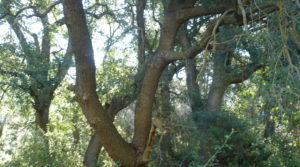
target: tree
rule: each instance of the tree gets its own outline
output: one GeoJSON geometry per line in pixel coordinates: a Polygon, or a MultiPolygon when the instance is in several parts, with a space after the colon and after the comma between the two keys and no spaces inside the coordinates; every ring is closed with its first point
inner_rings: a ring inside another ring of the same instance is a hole
{"type": "MultiPolygon", "coordinates": [[[[66,0],[63,3],[66,22],[74,51],[76,63],[76,93],[83,111],[90,124],[100,135],[100,139],[104,147],[113,159],[125,166],[139,166],[143,165],[147,162],[149,157],[145,157],[145,151],[147,147],[151,125],[152,113],[152,107],[160,76],[168,64],[176,60],[193,57],[203,50],[207,46],[211,39],[211,35],[216,33],[218,26],[225,24],[234,24],[243,25],[243,19],[238,19],[232,15],[226,16],[227,13],[234,10],[227,4],[219,6],[202,6],[194,7],[196,1],[192,0],[183,2],[175,1],[165,2],[164,21],[162,24],[159,43],[158,47],[153,55],[146,60],[146,70],[143,79],[140,93],[139,93],[135,110],[135,127],[133,140],[132,144],[127,143],[120,135],[112,123],[108,114],[105,112],[96,92],[95,68],[93,54],[93,48],[87,26],[82,2],[78,0],[74,2],[66,0]],[[177,32],[181,25],[190,18],[223,13],[225,13],[218,19],[212,21],[208,25],[204,35],[197,44],[179,53],[173,52],[177,32]]],[[[210,108],[213,110],[217,109],[221,105],[217,104],[216,108],[210,108]]],[[[266,9],[273,8],[270,4],[266,9]]],[[[213,98],[218,96],[209,95],[213,98]]],[[[245,77],[239,76],[241,80],[245,77]]],[[[223,90],[219,93],[224,94],[223,90]]]]}
{"type": "MultiPolygon", "coordinates": [[[[0,6],[4,9],[0,16],[11,27],[18,42],[7,40],[1,44],[1,78],[7,79],[5,85],[12,85],[11,90],[26,93],[18,97],[32,99],[33,106],[36,111],[36,122],[47,134],[51,147],[53,162],[38,161],[37,165],[66,165],[78,166],[79,159],[84,159],[84,166],[90,167],[107,162],[107,153],[115,163],[124,166],[146,166],[147,164],[155,166],[173,166],[178,163],[182,166],[192,166],[196,164],[231,166],[268,166],[277,162],[287,165],[291,162],[281,156],[297,147],[297,142],[292,142],[296,138],[297,111],[299,106],[294,74],[298,74],[298,31],[297,19],[299,15],[293,1],[262,1],[240,0],[227,1],[185,0],[168,0],[164,1],[148,0],[126,1],[122,2],[69,0],[60,1],[32,1],[28,2],[2,1],[0,6]],[[75,54],[76,68],[76,85],[72,86],[72,79],[67,79],[62,88],[57,90],[69,66],[68,61],[71,57],[71,52],[75,54]],[[100,35],[104,55],[100,69],[94,57],[95,44],[91,42],[100,35]],[[81,108],[92,130],[91,137],[84,155],[82,148],[86,147],[90,130],[85,126],[79,112],[81,108]],[[55,39],[61,39],[68,34],[69,44],[58,51],[55,39]],[[40,23],[42,33],[29,32],[28,22],[40,23]],[[54,96],[52,118],[48,129],[49,115],[49,107],[54,96]],[[136,56],[135,64],[128,67],[125,62],[132,59],[134,52],[136,56]],[[126,116],[128,110],[122,110],[129,106],[135,111],[126,116]],[[116,44],[125,37],[131,37],[120,45],[116,44]],[[192,108],[177,108],[183,104],[192,108]],[[61,137],[64,130],[68,140],[61,137]],[[11,61],[16,68],[12,68],[7,60],[11,61]],[[66,163],[62,164],[62,159],[67,156],[66,163]],[[98,157],[105,158],[101,162],[97,162],[98,157]],[[265,91],[264,86],[274,88],[265,91]],[[72,162],[72,156],[79,156],[72,162]],[[55,8],[62,3],[63,8],[55,8]],[[282,148],[289,148],[286,153],[282,148]],[[271,93],[275,98],[268,97],[271,93]],[[80,108],[75,105],[76,100],[80,108]],[[65,144],[58,144],[65,140],[65,144]],[[287,78],[282,80],[279,76],[287,78]],[[67,34],[64,29],[66,24],[67,34]]],[[[23,141],[30,144],[20,147],[22,154],[16,154],[16,160],[4,165],[16,164],[25,166],[39,158],[40,153],[33,153],[27,150],[34,150],[40,145],[35,137],[33,143],[27,135],[23,141]],[[21,162],[28,158],[29,162],[21,162]]],[[[300,154],[287,154],[294,159],[300,154]]]]}
{"type": "MultiPolygon", "coordinates": [[[[21,68],[16,71],[12,65],[3,65],[1,69],[1,73],[17,79],[21,82],[17,87],[23,91],[29,94],[33,101],[32,103],[36,113],[36,124],[45,132],[47,132],[47,125],[49,121],[49,110],[55,91],[65,76],[71,64],[71,47],[67,48],[64,55],[62,55],[61,51],[55,51],[50,47],[54,44],[52,35],[55,31],[56,26],[52,26],[49,22],[48,15],[59,2],[55,2],[47,6],[49,4],[42,4],[41,2],[37,2],[28,6],[22,4],[18,4],[17,8],[14,9],[15,2],[11,1],[2,1],[1,7],[5,10],[2,16],[8,22],[15,34],[19,42],[21,52],[20,54],[12,50],[9,54],[14,54],[23,59],[22,61],[15,62],[15,66],[21,66],[21,68]],[[27,27],[20,23],[23,18],[22,13],[27,9],[33,9],[33,14],[26,17],[36,17],[42,25],[42,30],[41,43],[38,35],[34,32],[30,32],[27,27]],[[26,38],[27,33],[33,38],[33,42],[26,38]],[[46,10],[42,8],[46,6],[46,10]],[[25,61],[25,65],[21,65],[25,61]]],[[[8,47],[14,47],[8,43],[8,47]]],[[[4,50],[6,45],[2,46],[4,50]]]]}

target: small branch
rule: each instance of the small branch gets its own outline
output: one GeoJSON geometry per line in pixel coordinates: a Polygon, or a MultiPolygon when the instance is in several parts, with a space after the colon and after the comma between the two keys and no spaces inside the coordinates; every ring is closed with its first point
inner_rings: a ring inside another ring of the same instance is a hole
{"type": "Polygon", "coordinates": [[[3,133],[4,126],[6,122],[7,118],[7,115],[5,115],[3,120],[0,121],[0,139],[3,133]]]}
{"type": "Polygon", "coordinates": [[[56,89],[61,82],[65,77],[69,68],[70,68],[71,64],[70,62],[72,57],[72,48],[71,43],[69,38],[69,40],[67,50],[64,56],[63,61],[59,64],[58,71],[54,78],[52,79],[51,79],[54,83],[53,87],[51,88],[54,90],[56,89]]]}
{"type": "Polygon", "coordinates": [[[229,12],[233,10],[234,9],[229,9],[220,17],[210,22],[207,26],[206,30],[203,35],[201,39],[196,45],[192,46],[184,51],[184,52],[174,54],[173,56],[168,57],[168,61],[173,61],[177,60],[193,58],[194,57],[206,48],[211,40],[211,39],[216,32],[217,28],[221,25],[222,25],[224,19],[228,20],[229,19],[225,17],[229,12]]]}
{"type": "Polygon", "coordinates": [[[115,21],[116,19],[116,17],[112,11],[106,11],[99,14],[91,13],[93,12],[86,11],[85,13],[90,16],[96,19],[100,19],[106,15],[107,15],[111,16],[115,21]]]}
{"type": "Polygon", "coordinates": [[[36,10],[36,6],[31,6],[31,7],[34,11],[35,14],[33,15],[26,16],[29,17],[35,16],[41,18],[42,18],[46,17],[49,12],[51,12],[51,10],[59,4],[62,3],[62,0],[59,0],[54,2],[42,13],[41,13],[36,10]]]}
{"type": "Polygon", "coordinates": [[[241,11],[243,18],[244,30],[247,31],[247,17],[246,13],[242,0],[238,0],[238,5],[241,11]]]}
{"type": "Polygon", "coordinates": [[[203,165],[203,167],[207,167],[211,162],[212,164],[212,162],[221,151],[226,145],[233,134],[235,132],[233,128],[231,132],[228,136],[227,135],[225,141],[224,142],[220,148],[215,152],[213,156],[211,156],[209,160],[203,165]]]}

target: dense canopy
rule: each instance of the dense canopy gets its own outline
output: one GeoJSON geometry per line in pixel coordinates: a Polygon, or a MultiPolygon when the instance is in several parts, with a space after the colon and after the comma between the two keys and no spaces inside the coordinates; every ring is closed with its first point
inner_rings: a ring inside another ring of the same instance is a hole
{"type": "Polygon", "coordinates": [[[239,167],[298,167],[300,163],[300,11],[300,0],[113,0],[0,0],[0,167],[96,167],[100,166],[111,167],[119,166],[130,167],[239,167]]]}

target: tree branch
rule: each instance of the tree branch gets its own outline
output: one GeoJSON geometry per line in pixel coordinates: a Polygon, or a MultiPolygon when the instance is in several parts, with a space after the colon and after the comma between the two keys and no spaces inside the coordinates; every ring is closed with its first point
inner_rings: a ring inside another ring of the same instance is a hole
{"type": "MultiPolygon", "coordinates": [[[[243,25],[243,19],[238,18],[233,15],[231,15],[225,16],[230,12],[234,10],[235,9],[230,9],[226,8],[229,9],[225,11],[222,16],[212,21],[207,25],[206,30],[202,36],[201,40],[194,45],[184,51],[180,53],[172,53],[172,55],[167,58],[168,61],[172,61],[184,59],[193,58],[207,47],[212,38],[215,34],[218,27],[222,25],[226,25],[230,24],[237,25],[243,25]]],[[[264,16],[257,14],[253,16],[250,15],[254,13],[247,12],[247,19],[252,19],[249,21],[257,21],[263,18],[268,14],[274,12],[278,10],[278,7],[277,7],[272,4],[265,4],[260,7],[255,7],[255,9],[261,9],[264,14],[264,16]]],[[[249,11],[253,12],[252,10],[249,11]]]]}
{"type": "Polygon", "coordinates": [[[106,15],[107,15],[111,16],[115,21],[116,19],[116,18],[115,14],[111,11],[106,11],[99,14],[91,13],[93,12],[86,11],[85,13],[90,16],[96,19],[100,19],[106,15]]]}
{"type": "Polygon", "coordinates": [[[264,66],[265,65],[254,63],[250,63],[252,64],[247,65],[247,67],[241,72],[237,74],[233,74],[227,73],[224,77],[226,81],[230,84],[235,84],[240,83],[248,79],[252,74],[258,70],[263,68],[264,66]]]}
{"type": "Polygon", "coordinates": [[[72,48],[71,43],[69,38],[68,46],[65,54],[63,58],[63,61],[59,64],[57,73],[53,79],[52,80],[54,84],[53,84],[52,88],[54,91],[65,77],[67,73],[69,68],[70,68],[72,63],[71,64],[72,58],[72,48]]]}
{"type": "Polygon", "coordinates": [[[96,86],[95,69],[93,49],[92,42],[90,37],[84,12],[83,5],[81,0],[64,0],[63,2],[64,12],[66,23],[70,37],[73,49],[75,55],[76,65],[76,93],[79,100],[79,103],[90,125],[95,129],[97,133],[101,134],[100,139],[102,143],[106,150],[113,159],[120,162],[125,166],[134,166],[136,153],[134,148],[121,137],[116,128],[113,124],[108,114],[104,112],[104,110],[99,100],[99,98],[96,92],[96,86]]]}
{"type": "Polygon", "coordinates": [[[226,5],[224,6],[200,6],[189,8],[182,9],[177,11],[176,14],[176,19],[181,21],[185,21],[195,17],[206,16],[206,15],[217,14],[222,13],[231,8],[233,8],[226,5]]]}
{"type": "MultiPolygon", "coordinates": [[[[58,0],[58,1],[53,2],[45,11],[41,13],[38,11],[37,12],[36,6],[30,6],[26,8],[29,9],[29,8],[33,9],[34,13],[33,15],[25,16],[28,18],[35,16],[41,18],[41,19],[47,16],[49,12],[51,12],[52,9],[61,3],[62,3],[62,0],[58,0]]],[[[14,16],[18,16],[21,12],[17,12],[19,13],[14,16]]]]}

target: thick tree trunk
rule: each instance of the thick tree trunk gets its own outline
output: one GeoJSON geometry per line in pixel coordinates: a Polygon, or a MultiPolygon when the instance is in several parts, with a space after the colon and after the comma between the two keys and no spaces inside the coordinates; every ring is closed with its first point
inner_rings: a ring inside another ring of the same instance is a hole
{"type": "Polygon", "coordinates": [[[193,112],[194,111],[201,109],[203,107],[203,103],[201,98],[199,86],[196,80],[197,80],[198,71],[197,71],[196,67],[196,63],[194,59],[189,59],[185,60],[186,79],[188,93],[190,104],[193,112]]]}
{"type": "Polygon", "coordinates": [[[46,88],[44,88],[37,93],[32,91],[31,94],[31,95],[34,99],[34,104],[33,106],[35,110],[36,123],[38,127],[42,129],[44,133],[47,133],[48,129],[47,130],[47,125],[49,122],[49,111],[52,99],[53,99],[53,92],[49,92],[46,88]]]}
{"type": "Polygon", "coordinates": [[[50,150],[49,139],[47,135],[45,135],[48,131],[49,115],[49,111],[52,98],[52,96],[42,95],[44,96],[34,96],[35,102],[34,106],[35,110],[35,116],[36,126],[42,130],[42,139],[44,143],[44,149],[46,156],[48,159],[48,164],[51,165],[53,157],[51,155],[50,150]]]}
{"type": "Polygon", "coordinates": [[[219,111],[221,108],[223,101],[223,99],[227,86],[223,85],[223,83],[220,83],[220,85],[218,84],[212,85],[209,92],[207,104],[207,108],[208,112],[212,112],[219,111]]]}
{"type": "Polygon", "coordinates": [[[227,53],[223,51],[216,51],[213,58],[213,80],[210,89],[209,93],[208,98],[206,109],[209,111],[207,112],[212,112],[220,110],[222,104],[225,91],[229,85],[230,84],[226,81],[225,74],[227,70],[227,66],[228,64],[227,62],[228,58],[227,53]]]}
{"type": "Polygon", "coordinates": [[[84,113],[84,114],[92,128],[98,133],[101,134],[100,137],[101,142],[106,150],[113,159],[118,162],[125,166],[135,166],[136,162],[136,154],[135,150],[132,145],[126,142],[121,136],[118,132],[116,128],[113,124],[109,115],[104,110],[103,106],[102,106],[96,91],[96,86],[95,69],[94,58],[92,42],[89,33],[83,7],[81,0],[63,0],[63,7],[66,23],[71,41],[73,50],[75,55],[76,67],[76,94],[80,105],[84,113]]]}
{"type": "Polygon", "coordinates": [[[48,131],[47,126],[47,125],[49,122],[49,106],[44,106],[46,107],[38,110],[36,110],[36,123],[38,127],[42,129],[45,134],[48,131]]]}
{"type": "MultiPolygon", "coordinates": [[[[160,77],[167,63],[161,56],[157,55],[156,55],[147,66],[147,68],[144,79],[142,85],[142,89],[137,102],[135,112],[135,118],[134,123],[135,125],[133,142],[137,150],[139,156],[142,156],[143,153],[149,136],[150,128],[151,130],[152,114],[152,109],[154,100],[160,77]]],[[[144,160],[140,160],[138,161],[142,161],[144,160]]]]}
{"type": "Polygon", "coordinates": [[[152,109],[155,96],[158,85],[159,80],[164,70],[170,62],[167,59],[169,55],[166,54],[173,50],[174,45],[177,32],[178,28],[179,28],[181,23],[174,21],[177,18],[171,13],[165,12],[165,19],[161,30],[158,49],[156,50],[156,54],[152,56],[147,65],[146,70],[142,84],[142,88],[137,101],[135,112],[134,132],[133,143],[137,150],[137,154],[140,155],[143,153],[148,139],[151,126],[152,113],[152,109]]]}

